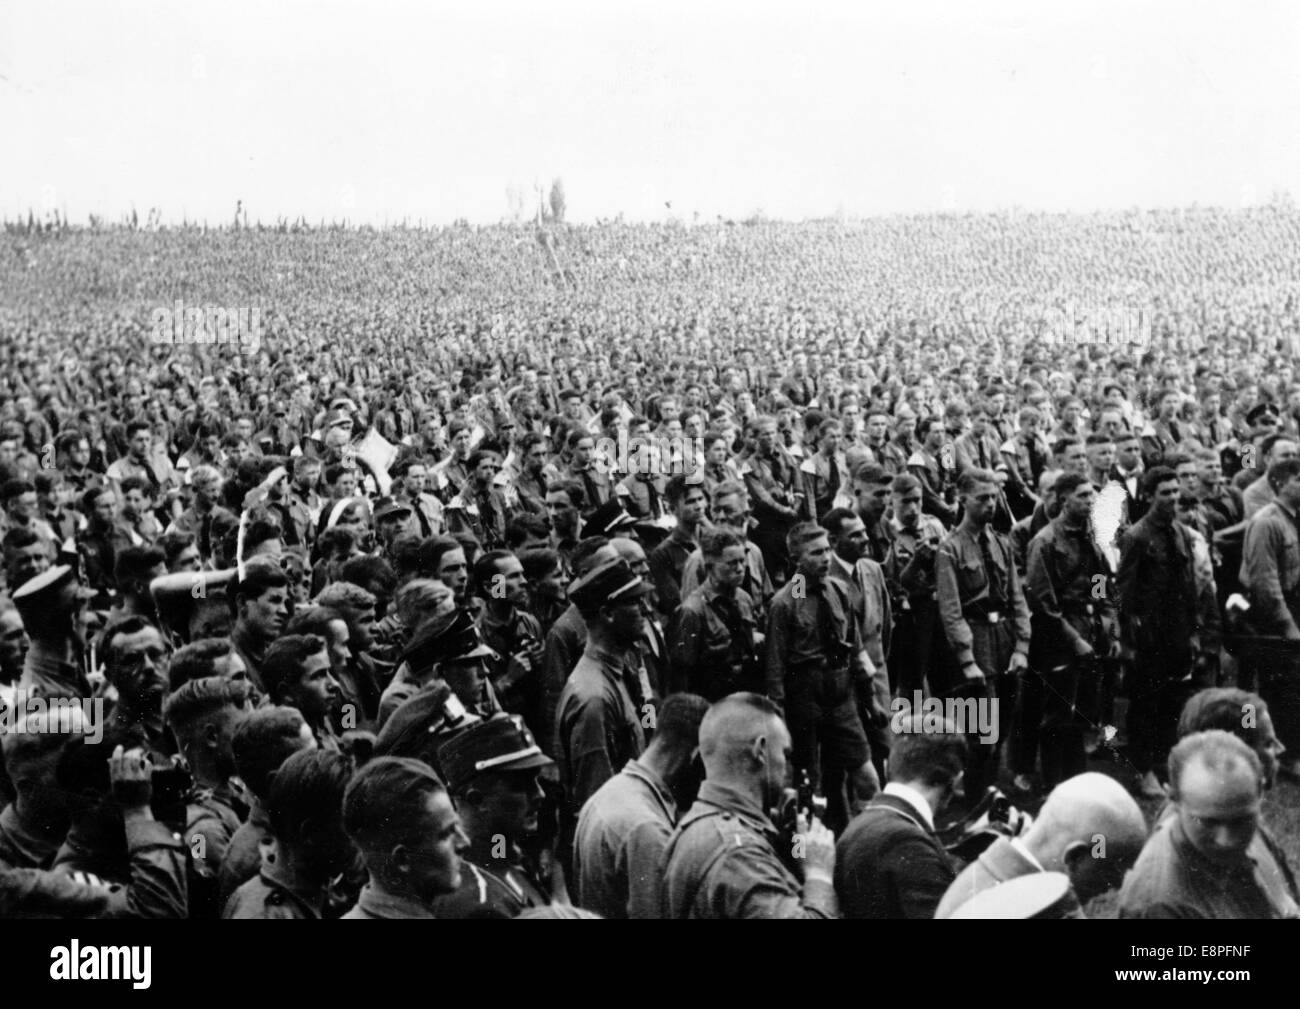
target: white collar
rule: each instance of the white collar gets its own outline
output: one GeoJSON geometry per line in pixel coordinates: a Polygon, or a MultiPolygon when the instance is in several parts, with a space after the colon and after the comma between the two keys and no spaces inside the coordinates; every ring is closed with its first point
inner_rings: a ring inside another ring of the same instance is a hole
{"type": "Polygon", "coordinates": [[[934,829],[933,815],[930,805],[926,799],[920,792],[905,784],[890,781],[884,788],[882,794],[894,796],[901,799],[914,809],[920,816],[927,827],[934,829]]]}
{"type": "Polygon", "coordinates": [[[1010,839],[1010,845],[1039,872],[1047,872],[1045,868],[1019,837],[1014,837],[1010,839]]]}

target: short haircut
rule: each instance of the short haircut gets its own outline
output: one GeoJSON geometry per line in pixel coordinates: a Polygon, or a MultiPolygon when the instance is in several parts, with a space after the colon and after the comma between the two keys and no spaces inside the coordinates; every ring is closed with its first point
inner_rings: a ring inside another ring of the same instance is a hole
{"type": "Polygon", "coordinates": [[[1224,730],[1236,736],[1258,753],[1265,741],[1259,731],[1259,723],[1269,712],[1267,703],[1256,694],[1234,687],[1204,689],[1193,695],[1184,706],[1178,722],[1178,738],[1211,729],[1224,730]]]}
{"type": "Polygon", "coordinates": [[[146,476],[128,476],[120,481],[120,487],[123,498],[132,490],[139,490],[143,497],[151,499],[155,496],[157,488],[146,476]]]}
{"type": "Polygon", "coordinates": [[[1092,482],[1087,476],[1074,472],[1069,472],[1058,477],[1053,485],[1053,492],[1060,498],[1073,494],[1080,486],[1087,485],[1091,486],[1092,482]]]}
{"type": "Polygon", "coordinates": [[[36,493],[36,486],[32,482],[21,479],[6,480],[0,490],[0,496],[6,504],[13,499],[29,493],[36,493]]]}
{"type": "Polygon", "coordinates": [[[156,626],[143,616],[131,615],[118,620],[109,625],[103,632],[102,640],[106,670],[114,670],[115,662],[117,657],[116,640],[123,636],[131,636],[147,630],[153,630],[161,635],[156,626]]]}
{"type": "Polygon", "coordinates": [[[396,587],[397,577],[392,567],[385,558],[371,555],[363,555],[350,558],[341,566],[339,575],[340,583],[349,583],[363,588],[363,590],[377,589],[380,594],[390,595],[396,587]]]}
{"type": "Polygon", "coordinates": [[[301,841],[304,827],[318,830],[339,818],[346,788],[352,775],[352,759],[342,753],[320,749],[298,751],[288,757],[273,775],[266,802],[266,807],[273,834],[278,840],[291,845],[301,841]]]}
{"type": "Polygon", "coordinates": [[[781,708],[767,696],[753,692],[736,692],[718,700],[712,704],[702,720],[699,731],[699,740],[702,757],[707,758],[717,751],[721,742],[713,732],[719,721],[726,718],[738,709],[745,709],[748,713],[765,718],[784,722],[781,708]]]}
{"type": "Polygon", "coordinates": [[[1260,445],[1261,454],[1266,458],[1271,454],[1274,447],[1280,442],[1290,442],[1294,443],[1296,441],[1288,434],[1283,432],[1272,434],[1264,438],[1260,445]]]}
{"type": "Polygon", "coordinates": [[[711,704],[706,699],[695,693],[672,693],[662,702],[657,715],[654,739],[655,743],[662,743],[671,750],[690,754],[699,744],[699,728],[711,704]]]}
{"type": "MultiPolygon", "coordinates": [[[[7,551],[14,551],[21,550],[34,545],[46,546],[48,542],[32,527],[23,527],[15,526],[5,533],[3,540],[3,548],[7,551]]],[[[47,549],[45,553],[49,554],[53,552],[47,549]]]]}
{"type": "Polygon", "coordinates": [[[699,490],[701,494],[706,494],[704,487],[700,483],[690,482],[684,474],[675,474],[665,484],[664,496],[670,508],[676,508],[694,490],[699,490]]]}
{"type": "Polygon", "coordinates": [[[899,473],[893,480],[890,486],[892,495],[900,495],[923,489],[920,480],[914,474],[908,473],[899,473]]]}
{"type": "Polygon", "coordinates": [[[525,578],[530,582],[543,578],[551,574],[560,563],[560,557],[557,551],[548,547],[541,547],[524,550],[517,555],[524,569],[525,578]]]}
{"type": "Polygon", "coordinates": [[[786,538],[786,544],[791,556],[797,558],[808,545],[821,538],[827,538],[826,530],[814,522],[798,522],[788,532],[786,538]]]}
{"type": "Polygon", "coordinates": [[[289,580],[278,565],[266,563],[249,564],[245,568],[245,575],[234,587],[231,597],[236,603],[239,599],[256,600],[272,589],[289,587],[289,580]]]}
{"type": "Polygon", "coordinates": [[[1153,496],[1160,484],[1179,480],[1174,470],[1166,466],[1159,465],[1153,467],[1144,474],[1142,481],[1142,491],[1148,497],[1153,496]]]}
{"type": "Polygon", "coordinates": [[[591,567],[592,558],[602,549],[611,545],[610,539],[604,536],[592,536],[581,539],[570,554],[570,565],[575,577],[579,577],[587,572],[591,567]]]}
{"type": "Polygon", "coordinates": [[[889,762],[889,780],[900,783],[919,782],[927,786],[944,786],[950,784],[963,770],[966,764],[968,745],[965,737],[957,731],[952,721],[945,719],[939,732],[929,731],[923,715],[915,713],[905,717],[903,731],[892,735],[889,762]]]}
{"type": "Polygon", "coordinates": [[[284,635],[277,639],[268,647],[262,666],[262,682],[268,697],[274,702],[280,702],[287,688],[291,694],[301,677],[307,660],[313,656],[327,650],[326,640],[314,634],[284,635]]]}
{"type": "Polygon", "coordinates": [[[1093,432],[1088,435],[1085,442],[1085,447],[1090,447],[1098,445],[1108,445],[1113,444],[1114,440],[1109,435],[1099,432],[1093,432]]]}
{"type": "Polygon", "coordinates": [[[463,548],[461,543],[452,536],[436,536],[423,540],[422,549],[423,559],[422,570],[431,576],[435,576],[444,556],[452,551],[463,548]]]}
{"type": "Polygon", "coordinates": [[[324,559],[334,559],[345,558],[351,555],[357,544],[357,535],[353,529],[341,526],[335,526],[324,531],[317,540],[317,547],[320,557],[324,559]]]}
{"type": "Polygon", "coordinates": [[[1300,473],[1300,458],[1282,460],[1269,467],[1267,474],[1268,483],[1275,491],[1280,490],[1283,485],[1300,473]]]}
{"type": "Polygon", "coordinates": [[[891,476],[884,468],[877,464],[867,461],[859,465],[853,472],[852,479],[853,483],[864,483],[872,486],[889,485],[891,481],[891,476]]]}
{"type": "Polygon", "coordinates": [[[329,624],[335,621],[349,622],[343,613],[331,607],[317,604],[296,611],[286,625],[284,633],[288,635],[316,635],[329,643],[334,636],[329,624]]]}
{"type": "Polygon", "coordinates": [[[548,540],[551,526],[547,519],[537,513],[521,512],[510,518],[506,525],[505,534],[507,546],[514,551],[521,547],[530,540],[548,540]]]}
{"type": "Polygon", "coordinates": [[[943,429],[943,418],[938,415],[929,415],[922,418],[916,423],[915,430],[917,438],[923,441],[932,429],[937,427],[943,429]]]}
{"type": "Polygon", "coordinates": [[[1181,795],[1181,777],[1186,768],[1195,761],[1211,771],[1226,775],[1244,763],[1253,774],[1259,789],[1263,787],[1263,772],[1261,762],[1256,752],[1234,734],[1220,729],[1211,729],[1186,735],[1172,749],[1168,758],[1168,779],[1171,799],[1178,801],[1181,795]]]}
{"type": "Polygon", "coordinates": [[[1078,445],[1083,445],[1083,443],[1078,437],[1063,437],[1055,442],[1051,448],[1053,456],[1062,456],[1072,447],[1078,445]]]}
{"type": "Polygon", "coordinates": [[[173,654],[169,667],[169,689],[175,691],[190,681],[216,676],[215,669],[216,663],[230,654],[232,650],[232,644],[228,638],[205,638],[187,644],[180,648],[173,654]]]}
{"type": "Polygon", "coordinates": [[[575,427],[569,431],[566,441],[567,447],[571,450],[575,449],[581,441],[585,439],[592,440],[594,445],[595,439],[594,435],[590,432],[580,427],[575,427]]]}
{"type": "Polygon", "coordinates": [[[747,499],[748,493],[746,487],[738,481],[728,480],[717,484],[712,490],[710,504],[715,505],[726,497],[737,496],[747,499]]]}
{"type": "Polygon", "coordinates": [[[421,833],[424,827],[424,811],[430,796],[446,792],[446,786],[430,767],[422,761],[407,757],[380,756],[373,759],[358,771],[348,786],[343,801],[343,827],[350,839],[366,855],[386,856],[397,845],[417,846],[428,839],[421,833]]]}
{"type": "Polygon", "coordinates": [[[700,537],[700,544],[702,556],[707,559],[715,559],[720,558],[726,549],[734,547],[743,547],[745,541],[732,530],[722,527],[713,527],[704,531],[700,537]]]}
{"type": "Polygon", "coordinates": [[[989,484],[997,486],[997,476],[990,470],[971,468],[964,471],[958,481],[958,492],[963,495],[974,493],[977,486],[989,484]]]}
{"type": "Polygon", "coordinates": [[[476,559],[470,575],[470,594],[482,598],[488,598],[500,570],[498,562],[514,558],[514,554],[508,550],[497,549],[486,552],[476,559]]]}
{"type": "Polygon", "coordinates": [[[128,440],[132,439],[140,431],[151,431],[151,425],[147,422],[140,420],[128,421],[125,426],[125,433],[128,440]]]}
{"type": "Polygon", "coordinates": [[[188,737],[205,722],[223,711],[227,707],[243,707],[251,697],[251,685],[245,681],[233,680],[220,676],[210,676],[190,680],[171,693],[166,699],[163,710],[164,718],[179,742],[188,737]]]}
{"type": "Polygon", "coordinates": [[[190,481],[191,485],[203,482],[209,482],[213,480],[224,481],[219,470],[215,467],[207,464],[201,464],[190,470],[190,481]]]}
{"type": "Polygon", "coordinates": [[[158,546],[163,554],[166,565],[170,568],[184,551],[196,544],[195,534],[178,529],[167,532],[158,540],[158,546]]]}
{"type": "Polygon", "coordinates": [[[836,507],[828,511],[821,520],[820,525],[833,537],[839,536],[845,522],[857,519],[857,514],[848,508],[836,507]]]}
{"type": "Polygon", "coordinates": [[[265,802],[268,796],[272,776],[288,757],[310,745],[302,738],[301,731],[305,721],[296,708],[270,705],[255,710],[236,730],[232,737],[232,749],[237,772],[241,780],[258,799],[265,802]]]}
{"type": "Polygon", "coordinates": [[[359,611],[376,606],[376,598],[373,593],[352,582],[341,580],[332,583],[325,588],[315,597],[314,602],[320,606],[331,607],[343,614],[349,611],[359,611]]]}

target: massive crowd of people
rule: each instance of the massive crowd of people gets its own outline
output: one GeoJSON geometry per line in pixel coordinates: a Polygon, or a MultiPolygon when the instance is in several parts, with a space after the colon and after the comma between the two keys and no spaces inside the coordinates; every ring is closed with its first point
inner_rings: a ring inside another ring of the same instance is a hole
{"type": "Polygon", "coordinates": [[[940,216],[836,222],[356,229],[6,227],[0,246],[0,453],[4,594],[0,602],[0,915],[183,917],[1074,917],[1110,890],[1120,916],[1297,917],[1299,896],[1286,849],[1260,810],[1274,782],[1300,781],[1300,267],[1300,212],[1276,204],[1254,210],[940,216]]]}

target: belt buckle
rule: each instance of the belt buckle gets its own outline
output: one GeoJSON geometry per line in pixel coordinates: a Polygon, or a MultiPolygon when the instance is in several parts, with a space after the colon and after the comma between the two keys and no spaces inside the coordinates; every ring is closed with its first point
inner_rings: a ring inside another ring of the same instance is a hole
{"type": "Polygon", "coordinates": [[[998,624],[1001,620],[1001,615],[999,611],[990,611],[987,615],[988,622],[991,624],[998,624]]]}

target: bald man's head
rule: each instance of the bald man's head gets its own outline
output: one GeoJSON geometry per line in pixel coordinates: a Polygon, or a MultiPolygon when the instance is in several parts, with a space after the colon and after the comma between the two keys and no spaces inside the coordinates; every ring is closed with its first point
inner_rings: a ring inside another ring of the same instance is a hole
{"type": "Polygon", "coordinates": [[[1084,773],[1062,782],[1049,795],[1024,841],[1047,870],[1068,872],[1079,900],[1085,903],[1106,890],[1119,886],[1125,873],[1135,861],[1147,837],[1146,820],[1134,799],[1115,779],[1101,773],[1084,773]]]}
{"type": "Polygon", "coordinates": [[[730,695],[713,704],[705,715],[699,730],[700,754],[706,769],[706,778],[712,781],[745,779],[775,782],[777,789],[784,786],[790,737],[776,705],[769,699],[759,694],[743,692],[730,695]]]}

